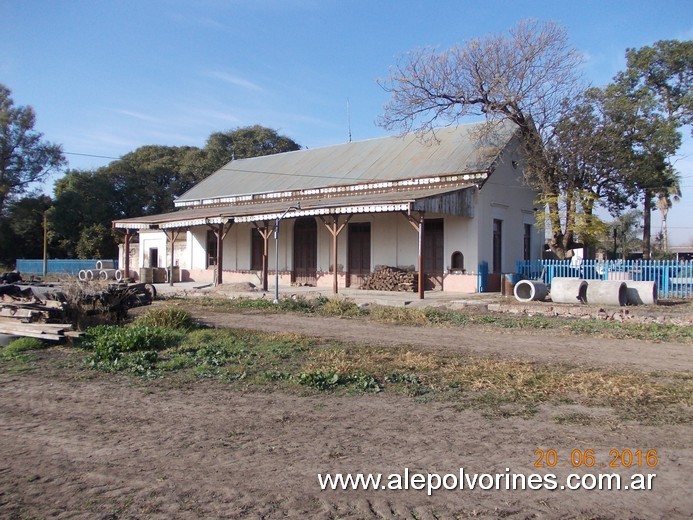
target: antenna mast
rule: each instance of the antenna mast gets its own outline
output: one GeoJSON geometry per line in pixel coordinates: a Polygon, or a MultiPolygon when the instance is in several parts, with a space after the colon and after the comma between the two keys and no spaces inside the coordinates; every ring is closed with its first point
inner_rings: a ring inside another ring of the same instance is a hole
{"type": "Polygon", "coordinates": [[[351,123],[350,112],[350,105],[349,98],[347,98],[347,113],[348,133],[348,142],[352,141],[351,123]]]}

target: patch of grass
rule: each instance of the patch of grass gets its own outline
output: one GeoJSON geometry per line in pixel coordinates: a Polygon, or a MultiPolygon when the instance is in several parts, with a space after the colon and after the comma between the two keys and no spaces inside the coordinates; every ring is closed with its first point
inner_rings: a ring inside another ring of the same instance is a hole
{"type": "Polygon", "coordinates": [[[516,329],[535,330],[540,329],[555,330],[570,334],[595,335],[616,339],[635,339],[651,341],[693,343],[693,327],[682,325],[650,323],[639,323],[607,321],[596,319],[583,319],[559,317],[549,317],[539,314],[532,316],[513,315],[493,313],[481,313],[426,307],[402,307],[376,306],[370,309],[362,309],[345,298],[327,298],[322,296],[314,299],[283,297],[278,304],[274,304],[271,299],[238,298],[233,300],[207,299],[196,300],[195,306],[218,312],[238,312],[253,310],[269,313],[286,312],[342,317],[360,317],[381,323],[420,326],[483,326],[509,330],[516,329]]]}
{"type": "Polygon", "coordinates": [[[21,372],[34,369],[35,367],[33,363],[37,358],[30,352],[50,347],[50,343],[36,338],[26,337],[22,337],[14,340],[4,347],[0,347],[0,361],[6,369],[16,372],[21,372]]]}
{"type": "Polygon", "coordinates": [[[134,321],[135,326],[154,327],[160,327],[174,329],[190,330],[198,326],[190,313],[186,310],[170,306],[147,310],[145,314],[137,317],[134,321]]]}
{"type": "Polygon", "coordinates": [[[416,308],[404,307],[376,306],[370,310],[369,319],[380,323],[399,324],[404,324],[421,326],[430,324],[430,320],[426,313],[426,309],[417,307],[416,308]]]}
{"type": "Polygon", "coordinates": [[[336,317],[356,317],[368,315],[368,312],[360,308],[355,303],[343,298],[334,298],[326,299],[326,298],[318,302],[317,311],[320,315],[336,317]]]}
{"type": "Polygon", "coordinates": [[[92,352],[85,360],[91,367],[110,372],[128,371],[138,374],[150,374],[158,361],[158,351],[173,346],[184,337],[185,331],[163,327],[148,326],[141,324],[134,324],[129,326],[103,325],[90,328],[78,342],[81,347],[92,352]]]}
{"type": "MultiPolygon", "coordinates": [[[[575,366],[413,350],[405,347],[374,347],[366,345],[351,345],[292,334],[275,334],[239,329],[172,329],[161,327],[146,327],[137,322],[129,327],[96,327],[86,334],[81,344],[92,351],[88,361],[93,368],[109,371],[124,371],[143,376],[171,377],[177,372],[187,378],[211,378],[248,388],[270,387],[291,390],[343,393],[389,392],[425,400],[447,400],[462,408],[475,408],[492,417],[531,417],[541,404],[575,403],[584,406],[610,407],[623,419],[655,424],[687,422],[691,420],[690,408],[693,403],[693,377],[679,374],[661,373],[645,374],[581,368],[575,366]]],[[[446,313],[427,315],[423,309],[401,309],[406,315],[446,320],[446,313]]],[[[563,425],[580,421],[580,417],[565,416],[554,419],[563,425]]]]}
{"type": "Polygon", "coordinates": [[[28,351],[44,349],[50,347],[49,343],[37,338],[27,337],[22,337],[12,341],[8,345],[3,348],[0,348],[0,356],[7,358],[17,357],[28,351]]]}

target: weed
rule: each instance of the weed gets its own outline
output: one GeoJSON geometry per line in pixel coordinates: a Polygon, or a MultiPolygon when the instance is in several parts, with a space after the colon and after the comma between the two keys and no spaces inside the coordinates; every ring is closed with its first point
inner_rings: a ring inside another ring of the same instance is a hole
{"type": "Polygon", "coordinates": [[[359,392],[378,392],[382,389],[373,375],[361,372],[357,372],[352,374],[340,374],[334,371],[329,371],[315,370],[299,374],[298,379],[299,384],[317,389],[317,390],[326,391],[332,390],[340,386],[348,387],[359,392]]]}
{"type": "Polygon", "coordinates": [[[106,371],[120,371],[125,370],[140,374],[151,372],[158,358],[156,351],[172,346],[182,339],[184,332],[162,327],[152,327],[141,325],[134,325],[125,327],[112,325],[102,325],[89,329],[79,342],[83,349],[93,351],[86,361],[91,367],[106,371]]]}
{"type": "Polygon", "coordinates": [[[315,371],[310,371],[299,374],[298,379],[299,384],[311,387],[323,391],[330,390],[336,387],[340,382],[339,374],[333,371],[325,371],[317,370],[315,371]]]}

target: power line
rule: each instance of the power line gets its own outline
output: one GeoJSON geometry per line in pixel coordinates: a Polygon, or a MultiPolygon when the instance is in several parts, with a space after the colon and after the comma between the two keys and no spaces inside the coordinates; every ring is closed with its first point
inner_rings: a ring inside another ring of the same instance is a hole
{"type": "Polygon", "coordinates": [[[120,160],[122,158],[120,157],[115,157],[99,155],[82,153],[72,152],[63,152],[63,154],[68,155],[72,155],[88,157],[99,158],[116,160],[120,160]]]}

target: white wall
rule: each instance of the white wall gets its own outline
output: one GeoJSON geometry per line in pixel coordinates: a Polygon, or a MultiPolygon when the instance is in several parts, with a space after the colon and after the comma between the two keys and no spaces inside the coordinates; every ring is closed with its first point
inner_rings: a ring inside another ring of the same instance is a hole
{"type": "Polygon", "coordinates": [[[533,231],[531,243],[532,259],[540,258],[543,245],[543,234],[536,224],[534,211],[537,193],[524,185],[522,181],[522,173],[519,163],[516,167],[512,161],[519,161],[518,149],[506,151],[497,165],[496,170],[492,173],[479,191],[477,210],[478,242],[479,257],[477,263],[486,260],[489,265],[489,271],[493,270],[493,219],[502,219],[502,272],[515,272],[515,262],[524,258],[524,224],[533,224],[533,231]]]}
{"type": "Polygon", "coordinates": [[[139,236],[139,251],[138,260],[141,267],[150,267],[149,256],[149,250],[155,247],[158,251],[158,265],[154,267],[165,267],[168,263],[169,256],[167,252],[167,241],[165,233],[163,231],[153,230],[141,230],[139,236]]]}
{"type": "Polygon", "coordinates": [[[477,249],[478,239],[478,228],[474,218],[450,216],[443,216],[444,220],[445,260],[445,270],[451,267],[451,258],[453,253],[457,251],[462,253],[464,260],[464,269],[468,272],[476,272],[478,263],[478,253],[477,249]]]}

